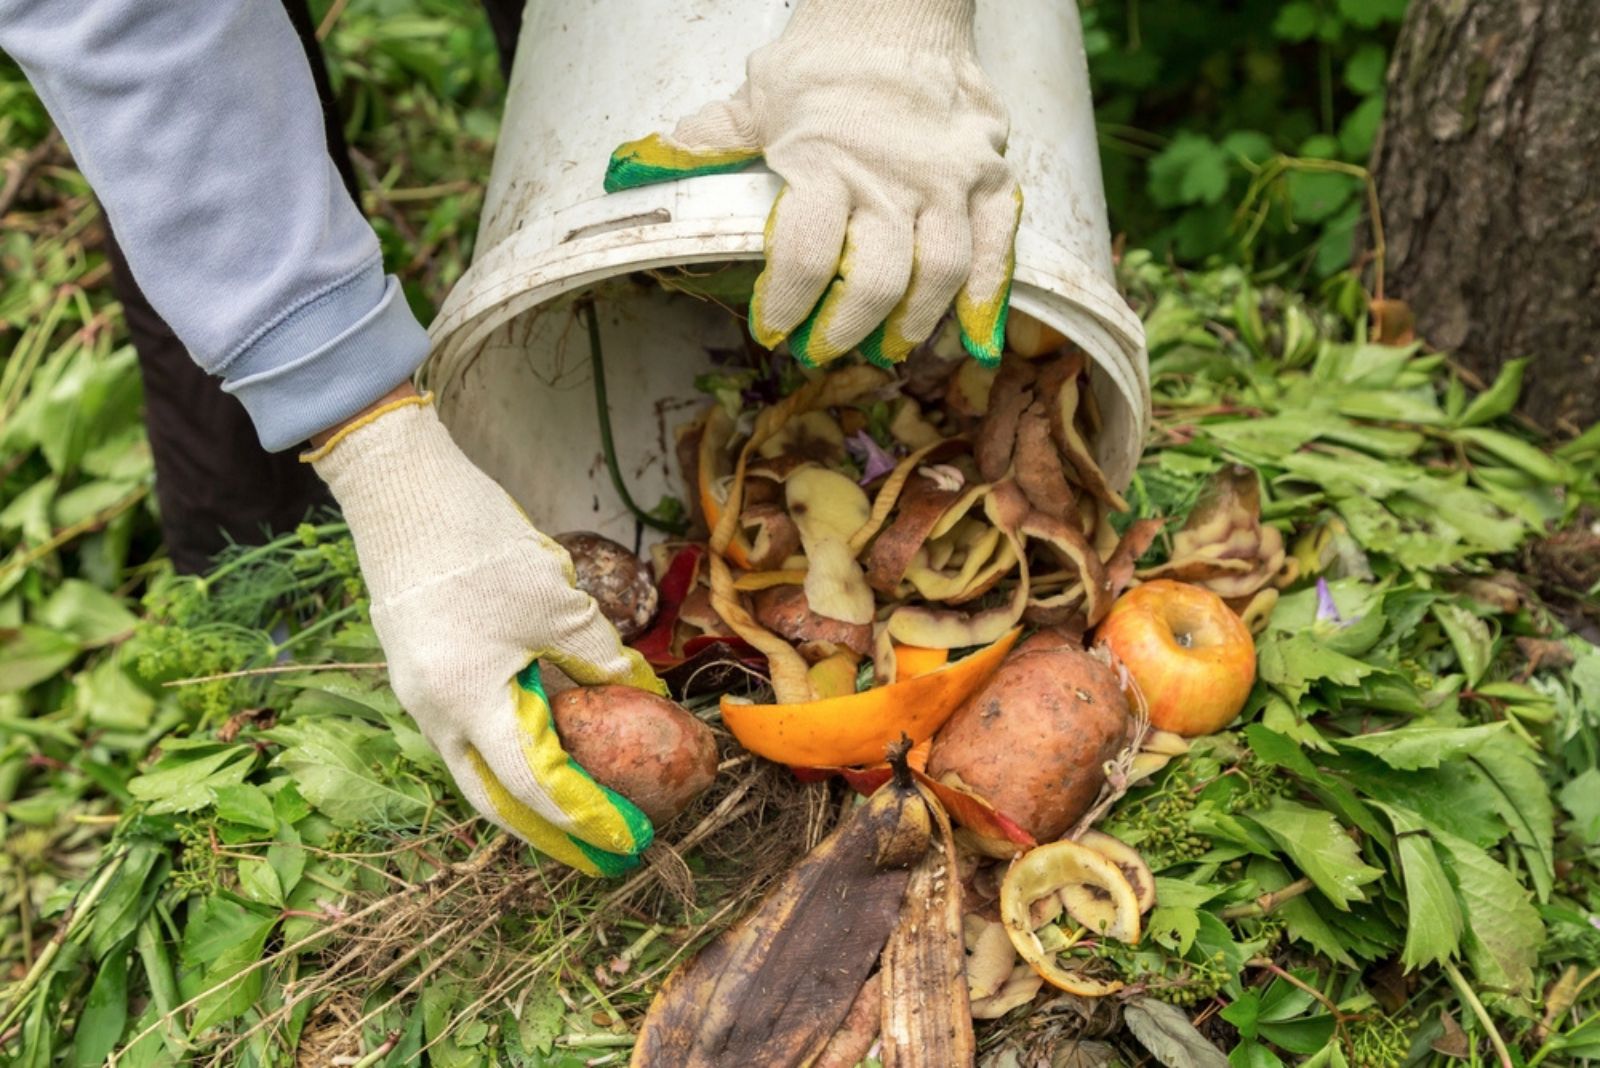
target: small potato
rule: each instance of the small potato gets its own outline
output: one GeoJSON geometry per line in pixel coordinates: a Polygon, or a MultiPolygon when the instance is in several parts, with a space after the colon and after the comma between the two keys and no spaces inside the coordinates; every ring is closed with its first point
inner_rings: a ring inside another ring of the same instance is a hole
{"type": "Polygon", "coordinates": [[[715,778],[718,760],[714,736],[707,726],[668,699],[625,685],[568,688],[550,699],[554,722],[566,752],[598,782],[630,799],[658,826],[679,815],[715,778]]]}
{"type": "Polygon", "coordinates": [[[1092,805],[1104,781],[1103,764],[1124,748],[1129,723],[1128,706],[1114,671],[1091,654],[1065,644],[1050,646],[1040,642],[1010,655],[992,677],[956,712],[935,737],[927,770],[936,779],[951,772],[1043,843],[1060,837],[1092,805]]]}
{"type": "Polygon", "coordinates": [[[577,587],[595,599],[603,615],[616,627],[622,640],[628,642],[643,633],[649,626],[657,611],[659,596],[647,564],[623,546],[596,533],[579,531],[558,535],[555,539],[571,556],[577,576],[577,587]]]}

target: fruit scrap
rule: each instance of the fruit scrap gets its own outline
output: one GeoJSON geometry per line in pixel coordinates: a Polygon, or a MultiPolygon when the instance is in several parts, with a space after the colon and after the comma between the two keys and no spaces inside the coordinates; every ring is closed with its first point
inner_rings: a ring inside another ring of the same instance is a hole
{"type": "Polygon", "coordinates": [[[1234,464],[1215,473],[1180,530],[1174,535],[1172,553],[1167,562],[1139,573],[1142,580],[1164,578],[1195,583],[1216,592],[1237,612],[1263,624],[1277,598],[1277,591],[1294,580],[1300,566],[1294,558],[1286,556],[1281,532],[1261,523],[1259,479],[1251,468],[1234,464]]]}
{"type": "Polygon", "coordinates": [[[867,1057],[880,1032],[881,1009],[883,984],[880,973],[874,973],[863,985],[840,1027],[832,1037],[818,1058],[809,1068],[853,1068],[867,1057]]]}
{"type": "Polygon", "coordinates": [[[743,746],[756,754],[786,764],[810,767],[832,767],[872,763],[881,758],[886,746],[905,733],[914,743],[928,739],[998,666],[1018,637],[1014,630],[987,647],[933,671],[886,686],[826,699],[767,705],[748,704],[726,696],[720,704],[724,723],[743,746]]]}
{"type": "Polygon", "coordinates": [[[851,536],[869,521],[871,506],[863,490],[846,475],[817,466],[803,466],[788,477],[785,486],[787,505],[808,561],[803,594],[813,614],[851,624],[867,625],[873,621],[874,605],[872,592],[850,546],[851,536]]]}
{"type": "Polygon", "coordinates": [[[716,938],[669,977],[652,1004],[641,1029],[631,1063],[642,1068],[717,1068],[758,1064],[777,1068],[807,1064],[821,1053],[845,1019],[896,926],[913,866],[928,852],[930,827],[927,803],[904,770],[904,749],[898,756],[900,774],[856,809],[832,835],[798,863],[750,915],[716,938]]]}
{"type": "Polygon", "coordinates": [[[974,1019],[995,1019],[1032,1000],[1043,986],[1043,980],[1030,966],[1019,960],[1004,925],[970,912],[963,920],[963,939],[967,954],[966,969],[970,1010],[974,1019]]]}
{"type": "Polygon", "coordinates": [[[1116,864],[1091,847],[1070,840],[1045,844],[1012,862],[1001,885],[1000,903],[1001,919],[1016,951],[1047,983],[1079,996],[1103,996],[1121,990],[1122,982],[1067,970],[1058,962],[1058,954],[1073,947],[1088,934],[1135,945],[1141,934],[1139,897],[1116,864]],[[1064,911],[1074,927],[1066,932],[1057,924],[1064,911]]]}
{"type": "Polygon", "coordinates": [[[1217,594],[1201,586],[1162,579],[1148,582],[1123,595],[1096,632],[1096,638],[1124,668],[1147,704],[1150,722],[1157,729],[1191,737],[1221,730],[1240,712],[1254,684],[1256,668],[1255,647],[1248,628],[1217,594]]]}
{"type": "Polygon", "coordinates": [[[975,1062],[976,1048],[966,981],[961,902],[962,894],[951,827],[938,804],[928,803],[939,825],[942,848],[925,849],[907,887],[899,922],[887,941],[882,960],[881,1062],[885,1068],[956,1068],[975,1062]]]}

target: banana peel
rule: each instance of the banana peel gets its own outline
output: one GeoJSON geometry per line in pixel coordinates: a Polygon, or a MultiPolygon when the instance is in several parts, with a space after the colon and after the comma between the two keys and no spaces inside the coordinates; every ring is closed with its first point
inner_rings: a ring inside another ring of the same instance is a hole
{"type": "Polygon", "coordinates": [[[774,1068],[805,1065],[819,1056],[839,1029],[900,920],[902,902],[914,868],[929,850],[931,831],[929,804],[910,776],[902,745],[893,752],[896,774],[890,783],[867,799],[832,835],[798,863],[748,917],[713,940],[666,981],[646,1016],[630,1063],[637,1068],[740,1068],[757,1064],[774,1068]]]}
{"type": "Polygon", "coordinates": [[[975,1064],[976,1048],[968,990],[963,932],[962,890],[958,876],[958,861],[950,822],[935,799],[929,794],[926,801],[940,829],[941,848],[926,850],[909,880],[899,920],[882,954],[881,1062],[884,1068],[961,1068],[975,1064]]]}

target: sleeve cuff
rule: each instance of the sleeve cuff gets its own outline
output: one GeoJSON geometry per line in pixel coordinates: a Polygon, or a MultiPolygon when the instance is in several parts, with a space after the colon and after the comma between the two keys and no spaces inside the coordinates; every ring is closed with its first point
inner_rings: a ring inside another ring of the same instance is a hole
{"type": "Polygon", "coordinates": [[[263,335],[227,367],[223,389],[242,401],[265,448],[275,452],[295,447],[320,431],[349,419],[410,378],[428,353],[429,338],[408,307],[397,279],[376,271],[359,275],[316,301],[314,311],[300,314],[263,335]],[[318,326],[342,321],[352,324],[317,345],[307,334],[323,334],[318,326]]]}

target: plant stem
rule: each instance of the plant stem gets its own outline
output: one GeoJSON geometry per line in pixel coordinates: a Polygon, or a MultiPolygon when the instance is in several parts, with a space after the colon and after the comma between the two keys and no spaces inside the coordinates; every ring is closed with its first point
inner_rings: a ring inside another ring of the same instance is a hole
{"type": "Polygon", "coordinates": [[[1442,966],[1446,975],[1463,1000],[1470,1008],[1487,1034],[1502,1068],[1513,1068],[1513,1061],[1502,1038],[1484,1006],[1453,962],[1445,961],[1442,966]]]}
{"type": "Polygon", "coordinates": [[[1275,891],[1264,894],[1251,901],[1238,904],[1224,909],[1220,914],[1223,919],[1229,920],[1253,917],[1268,914],[1281,905],[1304,894],[1314,888],[1314,883],[1308,878],[1301,878],[1275,891]]]}
{"type": "Polygon", "coordinates": [[[597,311],[593,300],[586,300],[582,306],[587,329],[591,360],[591,369],[603,455],[612,484],[627,510],[640,522],[653,529],[674,535],[682,535],[687,529],[684,524],[665,521],[644,511],[635,503],[626,486],[619,464],[612,434],[597,311]]]}

